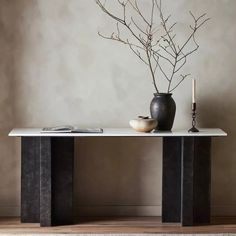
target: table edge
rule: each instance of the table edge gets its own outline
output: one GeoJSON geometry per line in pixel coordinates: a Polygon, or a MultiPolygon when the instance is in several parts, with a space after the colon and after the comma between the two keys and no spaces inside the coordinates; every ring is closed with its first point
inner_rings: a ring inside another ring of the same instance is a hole
{"type": "MultiPolygon", "coordinates": [[[[219,133],[214,134],[204,133],[205,129],[201,129],[204,131],[201,133],[187,133],[183,134],[179,133],[167,133],[163,132],[157,133],[123,133],[125,134],[119,133],[39,133],[33,134],[29,133],[23,134],[19,134],[13,133],[13,131],[18,129],[13,129],[9,132],[8,136],[11,137],[141,137],[191,137],[227,137],[228,135],[226,132],[221,129],[217,128],[212,128],[212,130],[219,130],[219,133]]],[[[181,132],[181,130],[178,131],[181,132]]],[[[211,129],[210,127],[209,130],[211,129]]],[[[114,128],[113,131],[115,130],[114,128]]]]}

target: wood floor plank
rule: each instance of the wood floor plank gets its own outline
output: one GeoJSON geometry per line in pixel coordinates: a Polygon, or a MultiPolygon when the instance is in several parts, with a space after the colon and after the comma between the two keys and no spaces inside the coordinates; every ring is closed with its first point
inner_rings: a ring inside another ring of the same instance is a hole
{"type": "Polygon", "coordinates": [[[212,225],[189,227],[181,227],[181,225],[177,223],[169,224],[171,223],[161,223],[161,217],[99,217],[93,218],[89,217],[79,218],[76,224],[68,226],[46,227],[41,227],[36,223],[21,223],[19,218],[8,218],[0,218],[0,233],[26,234],[37,233],[48,234],[48,233],[52,234],[63,233],[67,234],[90,233],[135,233],[165,233],[163,234],[172,233],[236,233],[236,217],[217,217],[212,219],[212,225]]]}

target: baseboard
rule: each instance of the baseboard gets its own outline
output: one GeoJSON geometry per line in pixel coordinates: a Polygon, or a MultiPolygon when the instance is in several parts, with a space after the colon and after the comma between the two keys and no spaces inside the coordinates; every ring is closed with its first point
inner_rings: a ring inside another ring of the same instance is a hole
{"type": "Polygon", "coordinates": [[[75,215],[82,216],[160,216],[161,214],[161,206],[77,206],[75,210],[75,215]]]}
{"type": "MultiPolygon", "coordinates": [[[[161,216],[161,210],[162,212],[161,206],[78,206],[80,207],[76,207],[75,214],[79,216],[109,216],[113,215],[118,216],[161,216]]],[[[212,216],[236,216],[236,205],[213,205],[211,208],[211,212],[212,216]]]]}
{"type": "MultiPolygon", "coordinates": [[[[160,216],[161,214],[161,206],[79,206],[75,207],[75,215],[80,216],[113,216],[111,215],[120,216],[160,216]]],[[[212,208],[212,215],[215,216],[236,216],[236,205],[213,205],[212,208]]],[[[20,216],[20,207],[18,206],[8,207],[4,206],[0,206],[0,217],[3,216],[16,217],[20,216]]]]}
{"type": "Polygon", "coordinates": [[[211,212],[213,216],[236,216],[236,205],[214,205],[213,207],[212,205],[212,209],[211,212]]]}

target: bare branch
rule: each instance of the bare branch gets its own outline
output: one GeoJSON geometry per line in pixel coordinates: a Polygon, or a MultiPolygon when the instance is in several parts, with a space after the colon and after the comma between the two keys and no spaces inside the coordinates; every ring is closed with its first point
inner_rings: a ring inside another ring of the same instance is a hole
{"type": "Polygon", "coordinates": [[[152,50],[154,55],[161,57],[161,58],[166,60],[167,61],[173,66],[174,66],[173,62],[168,58],[159,53],[158,51],[152,50]]]}
{"type": "Polygon", "coordinates": [[[151,25],[153,25],[154,16],[155,4],[154,0],[152,0],[152,4],[151,15],[151,25]]]}
{"type": "Polygon", "coordinates": [[[163,20],[165,21],[163,21],[166,25],[167,23],[171,17],[171,15],[169,15],[165,20],[163,16],[163,20]]]}
{"type": "Polygon", "coordinates": [[[194,21],[194,26],[190,25],[191,30],[192,28],[192,32],[189,36],[186,41],[180,49],[179,49],[178,53],[179,55],[182,51],[187,45],[191,40],[193,37],[194,39],[195,34],[199,28],[205,24],[206,22],[210,20],[210,18],[205,19],[202,23],[199,24],[199,20],[200,20],[206,16],[206,14],[204,14],[200,16],[197,18],[195,17],[191,11],[189,12],[192,17],[194,21]]]}
{"type": "Polygon", "coordinates": [[[131,0],[128,0],[128,2],[132,7],[138,14],[149,27],[151,25],[148,21],[144,16],[141,11],[138,5],[137,0],[134,0],[134,2],[133,4],[131,0]]]}
{"type": "Polygon", "coordinates": [[[176,73],[180,71],[186,63],[187,61],[187,56],[182,52],[181,52],[183,56],[180,60],[176,61],[179,62],[183,60],[181,59],[184,59],[183,63],[179,66],[180,67],[173,72],[176,73]]]}
{"type": "Polygon", "coordinates": [[[106,9],[105,5],[106,1],[103,5],[100,0],[95,0],[95,1],[99,7],[100,7],[102,11],[108,15],[115,20],[121,23],[122,24],[126,23],[124,21],[124,20],[116,16],[111,13],[106,9]]]}
{"type": "MultiPolygon", "coordinates": [[[[196,21],[198,24],[199,21],[200,20],[206,16],[208,14],[205,13],[201,15],[197,18],[195,17],[191,11],[189,11],[190,14],[193,18],[195,23],[196,21]]],[[[209,18],[205,19],[200,25],[198,25],[198,28],[202,26],[204,24],[209,20],[211,19],[209,18]]]]}
{"type": "MultiPolygon", "coordinates": [[[[162,22],[161,21],[164,30],[165,30],[167,37],[168,35],[169,40],[170,44],[169,42],[171,48],[176,55],[177,53],[177,52],[175,44],[170,34],[170,30],[168,30],[167,26],[167,22],[168,22],[171,16],[170,14],[165,20],[162,10],[162,0],[160,0],[160,4],[158,4],[157,0],[155,0],[156,5],[158,10],[159,10],[160,17],[162,22]]],[[[172,24],[172,28],[174,27],[172,24]]]]}
{"type": "Polygon", "coordinates": [[[178,73],[184,66],[187,62],[187,58],[199,49],[199,45],[195,38],[196,32],[211,18],[207,18],[205,13],[196,18],[191,11],[189,12],[193,20],[193,24],[190,25],[191,32],[181,46],[178,45],[175,40],[176,35],[174,31],[177,22],[170,24],[171,15],[165,17],[162,8],[162,0],[151,0],[151,10],[149,20],[145,17],[138,4],[138,0],[117,0],[119,5],[123,11],[123,16],[119,17],[108,10],[106,6],[106,0],[102,4],[101,0],[95,0],[101,10],[113,19],[116,23],[116,32],[114,32],[109,36],[105,36],[98,32],[101,37],[122,43],[129,46],[132,51],[143,63],[149,67],[156,92],[159,93],[155,75],[158,70],[168,82],[167,94],[173,91],[190,75],[181,75],[180,81],[172,88],[172,84],[176,78],[178,73]],[[146,25],[140,25],[132,16],[128,19],[126,11],[130,6],[141,19],[146,25]],[[161,27],[165,32],[156,38],[156,35],[159,29],[154,22],[154,13],[157,12],[161,22],[161,27]],[[131,42],[127,39],[122,39],[120,32],[120,26],[126,29],[135,40],[131,42]],[[192,41],[194,44],[194,48],[189,50],[188,52],[184,52],[186,48],[192,41]],[[171,69],[170,73],[166,73],[164,66],[166,62],[171,69]]]}
{"type": "Polygon", "coordinates": [[[159,90],[158,90],[155,78],[155,74],[152,66],[151,59],[151,54],[150,56],[149,52],[147,48],[146,52],[148,60],[149,67],[151,71],[153,82],[153,84],[157,92],[158,94],[159,92],[159,90]]]}
{"type": "MultiPolygon", "coordinates": [[[[158,45],[160,41],[160,39],[158,39],[153,45],[152,43],[152,48],[156,47],[158,45]]],[[[158,51],[160,51],[159,48],[158,51]]]]}
{"type": "Polygon", "coordinates": [[[154,73],[156,73],[159,63],[159,57],[156,58],[154,54],[153,57],[156,62],[156,64],[154,68],[154,73]]]}
{"type": "Polygon", "coordinates": [[[198,25],[197,29],[198,29],[202,26],[208,21],[211,19],[209,18],[207,18],[207,19],[202,22],[202,23],[198,25]]]}
{"type": "Polygon", "coordinates": [[[159,31],[161,30],[157,27],[154,29],[153,28],[152,35],[154,35],[159,31]]]}
{"type": "MultiPolygon", "coordinates": [[[[127,18],[126,17],[125,15],[123,17],[123,19],[120,18],[116,16],[111,13],[106,9],[105,4],[102,4],[100,0],[95,0],[99,7],[107,14],[113,19],[117,21],[126,27],[130,32],[139,42],[145,46],[145,45],[142,41],[135,33],[131,28],[129,23],[128,25],[125,19],[127,18]]],[[[121,4],[124,9],[124,15],[127,12],[125,10],[127,4],[124,4],[120,2],[120,0],[119,1],[120,5],[121,4]]],[[[129,2],[129,0],[126,1],[129,2]]]]}
{"type": "Polygon", "coordinates": [[[168,87],[167,92],[168,94],[170,91],[171,84],[172,82],[174,77],[177,64],[177,57],[176,57],[173,67],[172,73],[170,78],[168,87]]]}
{"type": "MultiPolygon", "coordinates": [[[[178,62],[179,62],[184,59],[185,59],[199,49],[199,46],[195,39],[195,35],[193,35],[193,38],[192,36],[194,42],[196,46],[196,48],[195,48],[191,51],[189,52],[179,59],[178,58],[178,62]]],[[[182,50],[181,53],[183,54],[182,50]]]]}
{"type": "Polygon", "coordinates": [[[176,22],[172,24],[169,29],[169,32],[172,32],[173,28],[177,25],[177,22],[176,22]]]}
{"type": "Polygon", "coordinates": [[[192,74],[188,74],[186,75],[181,75],[182,78],[176,86],[169,91],[172,92],[184,81],[187,77],[191,75],[192,74]]]}
{"type": "Polygon", "coordinates": [[[137,29],[147,36],[148,35],[145,31],[140,28],[142,27],[139,27],[137,23],[134,21],[133,17],[131,17],[132,24],[133,23],[136,27],[137,29]]]}
{"type": "Polygon", "coordinates": [[[175,56],[167,50],[168,47],[163,46],[160,44],[159,46],[168,54],[173,58],[175,58],[175,56]]]}
{"type": "Polygon", "coordinates": [[[132,43],[129,42],[128,39],[124,40],[125,39],[121,39],[120,34],[119,24],[118,21],[116,25],[117,27],[117,34],[114,33],[114,32],[110,35],[112,36],[106,36],[102,34],[99,31],[98,34],[99,36],[105,39],[116,41],[122,43],[126,45],[132,45],[130,46],[135,47],[139,49],[144,50],[144,48],[136,44],[132,43]]]}
{"type": "Polygon", "coordinates": [[[157,57],[154,55],[153,57],[156,62],[155,72],[158,66],[160,70],[168,82],[169,82],[169,79],[167,75],[164,71],[162,67],[159,62],[159,57],[157,57]]]}
{"type": "Polygon", "coordinates": [[[149,63],[145,61],[142,57],[140,52],[138,50],[134,50],[133,47],[133,45],[128,43],[128,44],[130,48],[137,57],[148,66],[149,66],[149,63]]]}

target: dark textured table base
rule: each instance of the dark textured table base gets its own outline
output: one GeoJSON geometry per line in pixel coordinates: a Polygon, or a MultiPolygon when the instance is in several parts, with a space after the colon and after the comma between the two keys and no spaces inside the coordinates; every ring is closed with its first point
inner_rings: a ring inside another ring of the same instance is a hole
{"type": "Polygon", "coordinates": [[[40,160],[40,137],[22,137],[21,142],[21,223],[35,223],[39,222],[40,215],[39,211],[40,199],[40,160]]]}
{"type": "Polygon", "coordinates": [[[21,200],[21,221],[25,223],[33,223],[40,222],[40,226],[51,226],[71,224],[73,223],[73,179],[74,153],[74,138],[72,137],[67,138],[61,137],[22,137],[22,167],[21,200]]]}
{"type": "MultiPolygon", "coordinates": [[[[21,213],[21,221],[27,223],[40,222],[40,226],[49,226],[71,224],[73,223],[73,177],[74,155],[74,137],[22,137],[22,158],[21,213]]],[[[211,137],[163,137],[163,179],[162,218],[163,222],[181,222],[183,226],[190,226],[210,223],[210,195],[211,165],[210,161],[211,137]]]]}
{"type": "Polygon", "coordinates": [[[163,222],[181,222],[182,226],[191,226],[205,224],[210,224],[210,199],[211,167],[211,137],[165,137],[163,143],[163,177],[162,218],[163,222]]]}

